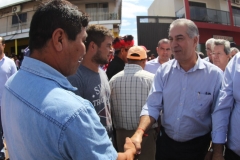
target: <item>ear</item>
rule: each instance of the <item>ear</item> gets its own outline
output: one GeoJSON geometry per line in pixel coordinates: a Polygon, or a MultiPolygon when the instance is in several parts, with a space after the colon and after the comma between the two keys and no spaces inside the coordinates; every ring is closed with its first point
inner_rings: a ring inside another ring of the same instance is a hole
{"type": "Polygon", "coordinates": [[[88,46],[88,50],[91,51],[95,51],[97,49],[97,45],[92,41],[91,41],[88,46]]]}
{"type": "Polygon", "coordinates": [[[68,39],[66,34],[63,29],[59,28],[58,28],[53,32],[52,36],[52,40],[54,48],[58,51],[62,51],[65,44],[64,44],[68,39]]]}
{"type": "Polygon", "coordinates": [[[158,54],[158,47],[156,47],[156,51],[158,54]]]}
{"type": "Polygon", "coordinates": [[[199,40],[199,36],[195,36],[194,39],[194,46],[195,44],[196,48],[199,40]]]}
{"type": "Polygon", "coordinates": [[[126,48],[121,48],[120,52],[121,52],[122,55],[123,53],[125,49],[126,48]]]}

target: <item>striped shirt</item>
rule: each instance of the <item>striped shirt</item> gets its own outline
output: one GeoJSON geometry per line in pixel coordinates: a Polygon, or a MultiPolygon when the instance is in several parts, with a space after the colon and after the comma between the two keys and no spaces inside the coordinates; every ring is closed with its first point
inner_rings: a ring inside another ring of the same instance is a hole
{"type": "Polygon", "coordinates": [[[116,129],[120,129],[133,130],[137,129],[139,122],[139,116],[141,112],[142,108],[146,101],[148,94],[153,82],[154,74],[148,72],[143,70],[141,66],[134,64],[125,64],[124,70],[113,76],[109,83],[110,83],[111,93],[110,101],[112,108],[112,117],[114,126],[116,129]]]}

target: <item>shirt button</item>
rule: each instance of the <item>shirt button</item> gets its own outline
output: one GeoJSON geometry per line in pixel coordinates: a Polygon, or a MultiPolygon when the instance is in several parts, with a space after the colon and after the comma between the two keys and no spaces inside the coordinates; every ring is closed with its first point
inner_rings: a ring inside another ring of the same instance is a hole
{"type": "Polygon", "coordinates": [[[182,89],[185,90],[185,88],[182,89]]]}
{"type": "Polygon", "coordinates": [[[179,118],[176,119],[179,120],[179,118]]]}

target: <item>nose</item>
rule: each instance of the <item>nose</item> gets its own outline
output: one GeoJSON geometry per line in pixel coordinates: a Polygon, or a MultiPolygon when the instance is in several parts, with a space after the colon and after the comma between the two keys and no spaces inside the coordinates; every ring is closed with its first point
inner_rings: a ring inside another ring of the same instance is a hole
{"type": "Polygon", "coordinates": [[[173,51],[175,47],[179,46],[176,40],[174,39],[173,38],[170,42],[171,51],[172,49],[173,51]]]}
{"type": "Polygon", "coordinates": [[[110,47],[110,54],[113,54],[115,51],[113,47],[110,47]]]}

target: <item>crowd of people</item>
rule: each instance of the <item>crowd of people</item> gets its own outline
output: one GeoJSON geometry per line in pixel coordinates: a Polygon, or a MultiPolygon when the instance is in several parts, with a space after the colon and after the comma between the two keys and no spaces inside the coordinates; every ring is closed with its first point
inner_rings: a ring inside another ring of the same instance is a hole
{"type": "MultiPolygon", "coordinates": [[[[74,159],[92,160],[99,159],[128,160],[132,159],[147,160],[240,160],[240,142],[238,125],[240,120],[240,96],[239,92],[240,88],[240,57],[239,50],[231,45],[227,40],[210,38],[205,44],[207,57],[202,59],[200,52],[196,51],[199,40],[198,28],[193,21],[186,19],[177,19],[170,24],[168,33],[169,37],[159,40],[156,49],[158,56],[149,58],[147,47],[141,46],[134,46],[134,36],[130,35],[113,38],[112,32],[103,26],[94,24],[89,25],[89,17],[69,2],[64,0],[53,0],[45,4],[41,4],[34,14],[31,22],[29,34],[29,47],[19,70],[14,62],[4,54],[5,40],[0,36],[0,107],[1,114],[0,136],[6,140],[7,151],[11,160],[74,159]]],[[[1,149],[4,143],[0,142],[1,149]]]]}

